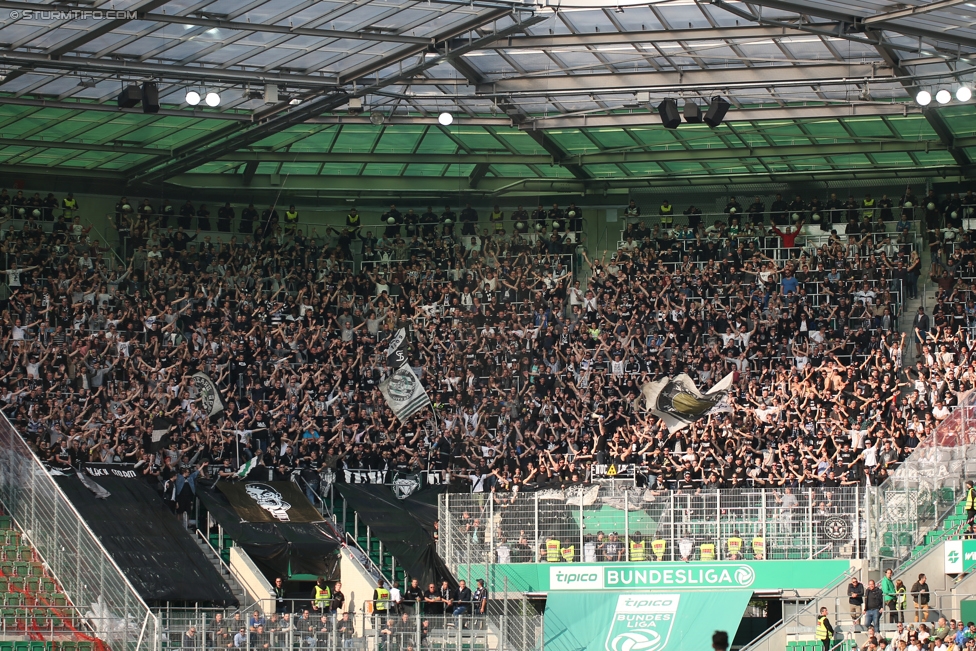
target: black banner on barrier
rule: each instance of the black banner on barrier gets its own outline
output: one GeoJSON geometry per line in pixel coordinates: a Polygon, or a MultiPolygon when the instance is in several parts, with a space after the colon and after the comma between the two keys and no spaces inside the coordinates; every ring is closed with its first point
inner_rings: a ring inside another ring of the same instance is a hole
{"type": "Polygon", "coordinates": [[[216,487],[224,494],[230,504],[244,522],[294,522],[303,523],[324,521],[322,515],[317,511],[297,485],[291,482],[219,482],[216,487]]]}

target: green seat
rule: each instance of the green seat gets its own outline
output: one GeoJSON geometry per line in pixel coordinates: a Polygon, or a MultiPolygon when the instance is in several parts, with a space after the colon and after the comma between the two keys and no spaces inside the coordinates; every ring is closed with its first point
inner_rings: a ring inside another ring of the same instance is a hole
{"type": "Polygon", "coordinates": [[[24,605],[24,598],[22,594],[17,592],[8,592],[4,597],[4,605],[9,606],[18,607],[24,605]]]}
{"type": "Polygon", "coordinates": [[[40,586],[40,579],[37,577],[27,577],[25,581],[25,586],[27,591],[34,593],[38,593],[40,586]]]}
{"type": "MultiPolygon", "coordinates": [[[[0,616],[2,616],[5,628],[12,629],[16,628],[16,610],[13,608],[5,607],[0,610],[0,616]]],[[[10,651],[12,651],[12,643],[11,647],[10,651]]]]}
{"type": "Polygon", "coordinates": [[[0,651],[13,651],[14,645],[12,641],[0,641],[0,651]]]}
{"type": "MultiPolygon", "coordinates": [[[[35,625],[41,629],[46,629],[49,625],[49,618],[48,611],[43,608],[35,608],[32,613],[35,625]]],[[[37,651],[36,649],[32,649],[32,651],[37,651]]]]}
{"type": "Polygon", "coordinates": [[[31,651],[30,641],[14,641],[14,651],[31,651]]]}
{"type": "Polygon", "coordinates": [[[54,605],[62,607],[67,605],[66,595],[62,593],[55,593],[53,601],[54,605]]]}
{"type": "Polygon", "coordinates": [[[12,517],[5,515],[0,517],[0,529],[11,529],[13,526],[12,517]]]}
{"type": "Polygon", "coordinates": [[[89,641],[79,641],[77,644],[77,651],[93,651],[93,643],[89,641]]]}
{"type": "Polygon", "coordinates": [[[72,640],[66,641],[59,643],[59,651],[76,651],[76,642],[72,640]]]}
{"type": "Polygon", "coordinates": [[[9,589],[23,591],[25,588],[25,577],[17,576],[9,577],[9,589]]]}
{"type": "Polygon", "coordinates": [[[52,594],[56,592],[56,585],[53,579],[46,577],[41,577],[40,582],[40,589],[45,592],[52,594]]]}

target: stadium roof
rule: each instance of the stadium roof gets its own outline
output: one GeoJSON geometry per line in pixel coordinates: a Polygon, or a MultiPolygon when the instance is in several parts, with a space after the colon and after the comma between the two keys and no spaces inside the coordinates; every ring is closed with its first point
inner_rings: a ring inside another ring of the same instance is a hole
{"type": "Polygon", "coordinates": [[[577,0],[543,4],[497,0],[90,0],[53,4],[0,0],[0,172],[75,177],[133,188],[164,183],[211,188],[281,187],[316,194],[442,192],[508,193],[552,190],[612,191],[616,188],[801,180],[969,175],[976,157],[975,105],[957,102],[921,108],[914,100],[917,91],[973,87],[976,64],[976,4],[959,0],[892,2],[885,0],[619,1],[577,0]],[[655,108],[665,97],[706,106],[717,94],[733,104],[721,127],[687,124],[664,130],[655,108]],[[125,85],[157,82],[161,107],[158,113],[119,108],[116,99],[125,85]],[[219,107],[188,106],[186,91],[220,93],[219,107]],[[449,127],[436,121],[442,111],[455,116],[449,127]],[[275,86],[277,101],[266,102],[266,84],[275,86]],[[350,109],[350,99],[362,101],[362,113],[350,109]]]}

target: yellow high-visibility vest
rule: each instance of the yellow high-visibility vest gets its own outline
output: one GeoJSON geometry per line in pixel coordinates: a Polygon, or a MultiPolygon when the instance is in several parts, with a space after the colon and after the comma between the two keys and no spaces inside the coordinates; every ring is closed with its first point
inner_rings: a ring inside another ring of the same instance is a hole
{"type": "Polygon", "coordinates": [[[297,223],[298,219],[298,211],[285,211],[285,223],[297,223]]]}
{"type": "Polygon", "coordinates": [[[317,607],[325,609],[331,604],[331,589],[327,586],[322,588],[316,585],[314,589],[314,600],[317,607]]]}
{"type": "Polygon", "coordinates": [[[763,537],[759,536],[755,536],[752,541],[752,546],[754,555],[756,559],[764,558],[765,550],[765,542],[763,537]]]}
{"type": "Polygon", "coordinates": [[[575,547],[576,546],[572,545],[567,548],[562,548],[561,551],[562,558],[567,562],[570,563],[574,562],[575,554],[575,547]]]}
{"type": "Polygon", "coordinates": [[[663,539],[652,540],[651,547],[652,551],[657,561],[662,561],[664,557],[666,549],[666,541],[663,539]]]}
{"type": "Polygon", "coordinates": [[[714,561],[716,556],[715,555],[715,544],[702,544],[700,547],[700,557],[702,561],[714,561]]]}
{"type": "Polygon", "coordinates": [[[387,610],[390,597],[390,591],[384,588],[376,588],[376,597],[374,607],[375,611],[379,612],[387,610]]]}
{"type": "Polygon", "coordinates": [[[645,560],[645,544],[641,542],[630,541],[630,561],[637,562],[641,562],[645,560]]]}
{"type": "Polygon", "coordinates": [[[820,616],[817,620],[817,624],[815,632],[815,638],[818,640],[825,640],[829,638],[829,634],[825,623],[828,617],[824,616],[820,616]]]}
{"type": "Polygon", "coordinates": [[[742,548],[743,540],[739,537],[730,537],[727,541],[728,552],[730,556],[740,554],[742,548]]]}
{"type": "Polygon", "coordinates": [[[557,540],[551,539],[546,542],[545,548],[546,550],[546,558],[547,562],[560,562],[560,542],[557,540]]]}
{"type": "Polygon", "coordinates": [[[972,510],[976,509],[976,487],[968,489],[967,494],[965,508],[967,510],[972,510]]]}

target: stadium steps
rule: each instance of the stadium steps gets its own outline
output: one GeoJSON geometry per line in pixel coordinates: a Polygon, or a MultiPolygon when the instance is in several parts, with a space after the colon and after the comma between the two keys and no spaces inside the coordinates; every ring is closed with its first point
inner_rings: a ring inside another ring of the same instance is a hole
{"type": "MultiPolygon", "coordinates": [[[[961,533],[966,527],[965,503],[961,500],[956,505],[954,511],[933,529],[925,533],[921,541],[913,547],[907,557],[900,565],[899,572],[927,553],[930,549],[944,541],[961,533]]],[[[896,531],[884,532],[882,539],[881,555],[892,557],[897,547],[910,547],[913,537],[911,531],[896,531]]]]}
{"type": "Polygon", "coordinates": [[[10,516],[0,514],[0,651],[94,651],[96,644],[93,638],[83,632],[81,621],[74,613],[66,595],[53,577],[49,575],[46,566],[14,524],[10,516]]]}
{"type": "MultiPolygon", "coordinates": [[[[367,554],[369,558],[380,570],[384,577],[398,581],[402,589],[409,583],[405,572],[392,555],[387,553],[380,554],[380,540],[373,538],[366,538],[364,525],[360,525],[358,533],[354,524],[355,512],[350,508],[346,511],[345,534],[351,538],[355,538],[358,545],[367,554]]],[[[342,513],[344,501],[339,491],[334,490],[334,513],[342,513]]],[[[335,523],[339,529],[343,524],[341,519],[336,518],[335,523]]]]}
{"type": "Polygon", "coordinates": [[[218,572],[230,588],[238,603],[241,608],[245,607],[249,602],[247,593],[234,576],[229,572],[227,563],[229,560],[229,547],[224,550],[220,550],[219,554],[215,547],[217,535],[211,535],[206,541],[201,533],[193,536],[194,541],[218,572]],[[223,561],[224,551],[228,553],[228,561],[223,561]]]}

